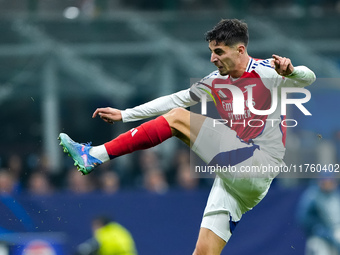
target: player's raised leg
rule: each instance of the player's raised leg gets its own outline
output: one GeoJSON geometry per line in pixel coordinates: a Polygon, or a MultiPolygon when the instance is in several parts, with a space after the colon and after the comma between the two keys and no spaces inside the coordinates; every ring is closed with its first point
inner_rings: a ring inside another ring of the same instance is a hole
{"type": "Polygon", "coordinates": [[[93,147],[91,144],[82,144],[74,142],[69,136],[63,133],[59,134],[60,143],[63,147],[65,152],[69,154],[73,159],[78,169],[84,174],[88,174],[97,166],[109,160],[132,152],[138,150],[146,149],[157,145],[171,137],[176,136],[188,145],[193,144],[199,131],[200,127],[204,121],[205,117],[200,115],[194,114],[182,108],[177,108],[164,115],[144,123],[138,127],[134,128],[127,132],[108,142],[103,145],[93,147]],[[195,123],[194,127],[190,130],[190,123],[195,123]]]}
{"type": "Polygon", "coordinates": [[[64,152],[66,153],[73,158],[74,162],[74,165],[77,166],[78,170],[82,172],[84,175],[89,173],[97,166],[103,163],[107,159],[108,159],[107,153],[103,155],[102,154],[101,160],[98,155],[94,156],[91,155],[90,150],[93,148],[90,143],[83,144],[73,141],[68,135],[64,133],[60,133],[58,139],[60,140],[60,144],[63,148],[64,152]]]}
{"type": "Polygon", "coordinates": [[[163,116],[167,121],[171,127],[173,135],[177,137],[189,146],[191,147],[195,142],[204,121],[206,117],[189,111],[182,108],[175,108],[163,116]]]}

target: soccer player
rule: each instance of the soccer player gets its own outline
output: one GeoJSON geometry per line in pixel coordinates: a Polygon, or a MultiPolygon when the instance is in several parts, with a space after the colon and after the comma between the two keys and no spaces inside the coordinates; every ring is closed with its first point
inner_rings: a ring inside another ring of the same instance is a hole
{"type": "Polygon", "coordinates": [[[305,255],[321,254],[326,255],[340,255],[340,219],[338,216],[340,213],[340,193],[338,187],[338,181],[336,176],[331,172],[326,171],[321,173],[318,180],[312,183],[304,192],[301,197],[297,207],[297,219],[305,233],[307,240],[306,239],[305,255]]]}
{"type": "Polygon", "coordinates": [[[262,175],[255,173],[241,171],[244,167],[261,166],[283,166],[286,129],[281,123],[285,116],[281,116],[281,100],[277,96],[277,89],[284,87],[303,87],[315,82],[315,74],[305,66],[294,67],[290,59],[273,54],[272,59],[262,60],[252,58],[247,54],[248,36],[247,24],[237,19],[226,19],[220,21],[212,30],[207,32],[206,37],[211,53],[211,61],[218,69],[187,89],[173,94],[156,99],[131,109],[121,110],[110,108],[97,108],[92,117],[100,116],[105,122],[112,123],[118,121],[127,122],[162,115],[135,128],[100,146],[76,143],[62,132],[59,137],[65,152],[69,153],[80,171],[84,174],[88,174],[97,166],[109,160],[131,152],[156,146],[174,135],[190,146],[193,152],[209,165],[232,166],[237,172],[218,172],[211,190],[204,213],[196,246],[193,254],[220,254],[243,214],[261,201],[268,191],[271,183],[276,174],[262,175]],[[203,98],[217,102],[216,107],[223,121],[217,121],[209,117],[183,109],[197,103],[203,98]],[[244,110],[244,114],[233,114],[233,110],[240,99],[244,110]],[[257,110],[268,110],[266,115],[258,114],[253,108],[257,110]],[[277,108],[272,108],[272,102],[276,102],[277,108]],[[227,89],[224,85],[230,85],[227,89]]]}
{"type": "Polygon", "coordinates": [[[129,255],[137,255],[136,247],[135,242],[131,234],[125,227],[118,223],[112,220],[106,216],[98,216],[93,219],[91,225],[93,233],[93,237],[82,243],[78,246],[75,255],[95,255],[93,254],[102,255],[114,254],[129,255]]]}

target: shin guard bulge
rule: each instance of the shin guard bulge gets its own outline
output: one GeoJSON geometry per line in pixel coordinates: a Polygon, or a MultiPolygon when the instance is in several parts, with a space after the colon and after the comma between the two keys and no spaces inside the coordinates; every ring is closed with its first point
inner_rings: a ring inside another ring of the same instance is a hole
{"type": "Polygon", "coordinates": [[[172,132],[168,122],[163,116],[160,116],[155,119],[144,123],[136,128],[131,129],[131,130],[120,135],[116,138],[111,141],[104,144],[110,159],[133,152],[133,151],[147,149],[155,146],[172,137],[172,132]]]}

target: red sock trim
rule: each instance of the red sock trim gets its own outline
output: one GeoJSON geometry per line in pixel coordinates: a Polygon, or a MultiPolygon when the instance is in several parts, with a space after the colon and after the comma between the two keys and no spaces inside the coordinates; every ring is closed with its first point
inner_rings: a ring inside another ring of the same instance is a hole
{"type": "Polygon", "coordinates": [[[159,144],[173,136],[169,124],[166,119],[162,115],[160,117],[142,124],[140,126],[120,135],[116,138],[109,142],[104,144],[110,158],[114,158],[134,151],[139,150],[150,148],[159,144]]]}

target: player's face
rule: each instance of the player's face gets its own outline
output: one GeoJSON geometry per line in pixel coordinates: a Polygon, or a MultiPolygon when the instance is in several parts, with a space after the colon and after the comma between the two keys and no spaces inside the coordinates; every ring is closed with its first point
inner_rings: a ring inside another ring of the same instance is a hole
{"type": "Polygon", "coordinates": [[[337,188],[337,184],[335,180],[333,179],[322,179],[319,181],[319,185],[321,189],[325,192],[331,192],[337,188]]]}
{"type": "Polygon", "coordinates": [[[209,48],[211,52],[211,60],[210,60],[218,69],[220,74],[224,76],[229,74],[233,76],[232,74],[239,71],[235,69],[239,60],[239,52],[237,47],[235,46],[231,47],[227,46],[222,43],[217,44],[216,41],[210,41],[209,44],[209,48]]]}

